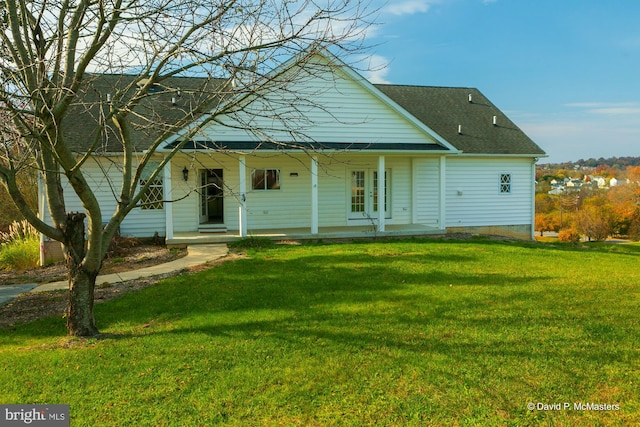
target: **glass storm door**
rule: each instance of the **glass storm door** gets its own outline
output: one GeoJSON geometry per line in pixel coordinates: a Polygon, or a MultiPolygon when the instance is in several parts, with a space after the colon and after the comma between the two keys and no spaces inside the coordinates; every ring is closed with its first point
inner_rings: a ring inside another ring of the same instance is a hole
{"type": "Polygon", "coordinates": [[[224,194],[223,169],[209,169],[200,171],[200,182],[201,186],[200,197],[200,224],[224,224],[224,194]]]}

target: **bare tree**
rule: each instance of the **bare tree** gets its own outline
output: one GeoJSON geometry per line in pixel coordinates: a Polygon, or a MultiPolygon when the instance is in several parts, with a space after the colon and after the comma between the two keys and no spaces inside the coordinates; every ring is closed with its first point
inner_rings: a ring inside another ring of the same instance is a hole
{"type": "MultiPolygon", "coordinates": [[[[264,0],[231,0],[207,2],[185,0],[9,0],[0,3],[0,108],[5,116],[3,134],[12,131],[15,137],[5,139],[0,161],[0,180],[23,216],[43,234],[63,244],[69,272],[68,334],[76,336],[92,336],[98,333],[93,314],[94,286],[109,244],[125,216],[140,204],[143,195],[171,157],[182,148],[179,143],[156,164],[150,160],[166,138],[181,130],[181,141],[187,141],[209,122],[250,109],[251,101],[260,98],[262,109],[252,114],[268,114],[290,132],[305,133],[303,128],[293,128],[287,116],[300,116],[312,100],[289,91],[287,70],[273,74],[273,66],[295,56],[298,72],[315,74],[322,65],[308,60],[314,48],[330,49],[334,53],[352,53],[360,48],[370,15],[359,0],[284,1],[264,0]],[[118,204],[114,212],[103,213],[94,190],[87,180],[85,165],[96,156],[115,147],[121,154],[118,161],[119,183],[110,185],[118,204]],[[42,178],[51,220],[46,223],[27,203],[15,177],[35,167],[42,178]],[[188,96],[188,101],[166,114],[154,109],[152,99],[158,96],[188,96]],[[67,213],[64,188],[70,188],[81,202],[85,212],[67,213]],[[176,85],[175,79],[181,76],[206,77],[199,87],[186,90],[176,85]],[[100,74],[122,76],[110,89],[100,88],[100,74]],[[138,186],[145,167],[146,185],[138,186]],[[83,122],[83,133],[77,134],[78,122],[83,122]],[[147,142],[141,149],[140,138],[143,133],[147,142]]],[[[269,134],[265,130],[253,128],[250,119],[241,124],[255,134],[269,134]]]]}

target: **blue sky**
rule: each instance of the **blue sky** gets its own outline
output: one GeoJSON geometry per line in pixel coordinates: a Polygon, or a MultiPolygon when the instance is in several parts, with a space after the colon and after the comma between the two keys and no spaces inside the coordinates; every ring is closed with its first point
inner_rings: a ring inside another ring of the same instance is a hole
{"type": "Polygon", "coordinates": [[[541,163],[616,156],[640,156],[640,0],[389,0],[381,9],[378,26],[372,29],[368,41],[375,45],[371,51],[376,64],[388,64],[385,68],[367,76],[374,82],[439,86],[474,87],[481,91],[548,153],[548,158],[541,159],[541,163]]]}

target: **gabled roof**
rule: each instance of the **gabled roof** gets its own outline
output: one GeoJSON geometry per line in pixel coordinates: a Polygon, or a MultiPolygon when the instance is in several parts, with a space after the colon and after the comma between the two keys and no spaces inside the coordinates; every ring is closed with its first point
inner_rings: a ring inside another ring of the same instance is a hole
{"type": "Polygon", "coordinates": [[[419,120],[432,129],[454,146],[466,154],[534,155],[538,156],[545,155],[544,151],[536,144],[503,113],[478,90],[473,88],[461,88],[378,84],[374,86],[397,103],[419,120]],[[495,115],[496,125],[492,124],[495,115]]]}
{"type": "MultiPolygon", "coordinates": [[[[376,96],[390,100],[392,105],[408,113],[407,117],[424,126],[442,142],[427,149],[445,151],[451,148],[459,150],[464,154],[487,155],[520,155],[536,157],[545,155],[544,151],[538,146],[477,89],[421,86],[409,86],[382,84],[372,85],[363,78],[359,78],[376,96]]],[[[177,135],[187,123],[175,123],[186,116],[192,123],[202,116],[203,110],[194,108],[202,98],[215,94],[213,101],[219,103],[228,92],[220,89],[227,84],[227,80],[189,77],[178,77],[165,80],[161,91],[152,93],[136,107],[130,129],[136,150],[147,150],[154,139],[168,131],[177,135]],[[149,117],[152,121],[145,121],[142,117],[149,117]]],[[[92,142],[98,129],[96,123],[103,119],[109,107],[106,98],[107,94],[115,94],[128,86],[130,91],[137,91],[136,82],[142,77],[129,75],[90,75],[74,111],[63,124],[63,130],[77,152],[84,152],[92,142]]],[[[107,152],[122,152],[122,145],[110,124],[101,136],[98,151],[107,152]]],[[[339,146],[341,141],[335,141],[335,147],[326,146],[321,149],[340,149],[353,150],[372,149],[374,144],[358,147],[353,145],[339,146]]],[[[422,143],[405,147],[396,146],[395,150],[426,150],[422,143]]],[[[393,151],[388,145],[376,145],[377,149],[393,151]]],[[[359,75],[343,64],[346,70],[359,75]]],[[[258,145],[264,149],[268,145],[258,145]]]]}

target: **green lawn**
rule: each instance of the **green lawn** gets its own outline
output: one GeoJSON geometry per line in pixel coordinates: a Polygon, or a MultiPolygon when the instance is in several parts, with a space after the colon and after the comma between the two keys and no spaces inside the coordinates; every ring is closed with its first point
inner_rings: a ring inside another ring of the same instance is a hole
{"type": "Polygon", "coordinates": [[[570,247],[561,245],[496,242],[483,240],[457,241],[417,240],[377,243],[289,246],[250,250],[248,258],[229,262],[205,272],[164,281],[158,285],[96,307],[97,322],[106,339],[86,341],[65,349],[64,319],[48,319],[0,332],[0,403],[70,403],[73,426],[205,426],[221,423],[232,425],[417,425],[638,425],[640,421],[640,245],[570,247]],[[528,410],[528,404],[570,404],[567,410],[528,410]],[[578,410],[573,405],[619,405],[619,410],[578,410]]]}

